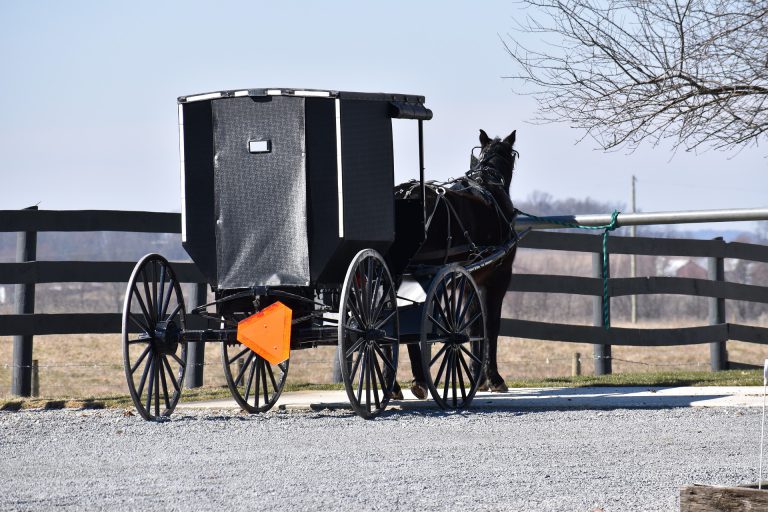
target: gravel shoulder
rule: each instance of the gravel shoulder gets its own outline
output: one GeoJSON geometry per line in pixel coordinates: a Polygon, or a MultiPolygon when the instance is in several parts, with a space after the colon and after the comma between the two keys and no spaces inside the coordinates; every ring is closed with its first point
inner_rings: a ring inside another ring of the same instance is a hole
{"type": "Polygon", "coordinates": [[[374,421],[364,421],[346,411],[278,411],[255,417],[232,411],[179,411],[166,423],[149,423],[118,410],[81,411],[77,410],[0,412],[0,477],[4,481],[0,510],[36,510],[52,508],[130,510],[157,508],[166,510],[245,509],[296,510],[405,510],[440,509],[593,511],[678,510],[679,487],[692,483],[731,485],[756,481],[761,411],[756,408],[669,408],[661,409],[561,410],[472,410],[461,413],[409,410],[387,412],[374,421]]]}

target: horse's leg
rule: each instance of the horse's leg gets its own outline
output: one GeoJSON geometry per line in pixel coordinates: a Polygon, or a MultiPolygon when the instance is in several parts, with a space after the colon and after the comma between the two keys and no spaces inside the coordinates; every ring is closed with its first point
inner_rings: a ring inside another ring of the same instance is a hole
{"type": "Polygon", "coordinates": [[[487,374],[488,383],[492,391],[506,391],[507,388],[504,382],[504,378],[499,374],[497,364],[497,357],[498,337],[500,329],[500,323],[502,307],[506,292],[508,288],[511,277],[511,266],[506,265],[496,271],[485,287],[485,298],[487,318],[487,323],[486,323],[489,347],[487,374]]]}

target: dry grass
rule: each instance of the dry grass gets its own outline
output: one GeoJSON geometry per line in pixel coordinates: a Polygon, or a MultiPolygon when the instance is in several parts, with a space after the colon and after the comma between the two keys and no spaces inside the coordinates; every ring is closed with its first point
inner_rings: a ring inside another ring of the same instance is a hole
{"type": "MultiPolygon", "coordinates": [[[[125,395],[126,389],[120,335],[90,335],[41,336],[35,337],[34,354],[40,365],[40,394],[50,398],[78,398],[115,395],[125,395]]],[[[573,354],[581,353],[582,375],[591,375],[594,370],[591,345],[510,338],[500,338],[498,358],[500,373],[509,380],[545,379],[570,376],[573,354]]],[[[704,344],[681,347],[613,347],[613,369],[615,373],[640,373],[682,371],[707,371],[709,367],[709,346],[704,344]]],[[[330,383],[335,347],[319,347],[292,353],[288,384],[293,385],[330,383]]],[[[738,342],[728,342],[728,348],[730,361],[760,365],[768,355],[768,349],[760,345],[738,342]]],[[[206,348],[205,386],[215,388],[225,386],[219,345],[211,342],[206,348]]],[[[0,336],[0,398],[9,398],[12,360],[12,338],[0,336]]],[[[398,379],[405,382],[412,378],[406,349],[402,346],[398,379]]],[[[638,325],[645,328],[673,327],[681,324],[647,322],[638,325]]]]}

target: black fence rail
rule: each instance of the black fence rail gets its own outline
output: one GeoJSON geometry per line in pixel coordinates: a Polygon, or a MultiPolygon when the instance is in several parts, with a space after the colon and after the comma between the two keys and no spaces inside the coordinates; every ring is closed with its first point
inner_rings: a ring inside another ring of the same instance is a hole
{"type": "Polygon", "coordinates": [[[768,287],[728,282],[724,281],[724,260],[729,258],[768,263],[768,246],[735,242],[727,243],[720,239],[705,240],[672,239],[637,237],[610,237],[607,246],[608,254],[698,257],[708,258],[708,279],[668,277],[609,278],[607,283],[608,311],[610,316],[610,297],[651,294],[672,294],[711,298],[709,310],[709,325],[674,329],[605,328],[602,242],[601,237],[591,235],[533,231],[522,240],[521,247],[525,248],[593,253],[593,277],[528,274],[514,274],[509,287],[509,291],[572,294],[593,296],[594,326],[577,325],[514,319],[501,319],[501,334],[513,337],[595,344],[595,370],[598,375],[611,373],[611,345],[652,346],[668,346],[710,343],[711,365],[713,370],[723,370],[728,368],[726,341],[731,340],[768,344],[768,328],[726,323],[726,300],[748,301],[768,304],[768,287]]]}
{"type": "MultiPolygon", "coordinates": [[[[172,213],[94,210],[76,211],[42,211],[35,207],[26,210],[0,211],[0,232],[18,232],[16,262],[0,263],[0,285],[15,285],[15,314],[0,315],[0,336],[13,336],[13,352],[11,393],[22,396],[30,396],[32,388],[33,340],[35,335],[102,333],[121,333],[122,315],[118,313],[82,313],[42,314],[34,312],[35,284],[84,282],[93,283],[127,283],[136,262],[55,261],[37,261],[37,232],[74,232],[103,231],[177,234],[181,232],[180,214],[172,213]]],[[[197,283],[195,296],[190,298],[193,302],[188,308],[205,301],[207,286],[194,263],[176,262],[172,265],[180,283],[197,283]]],[[[193,388],[202,384],[204,344],[193,344],[188,351],[190,370],[187,374],[187,385],[193,388]]]]}

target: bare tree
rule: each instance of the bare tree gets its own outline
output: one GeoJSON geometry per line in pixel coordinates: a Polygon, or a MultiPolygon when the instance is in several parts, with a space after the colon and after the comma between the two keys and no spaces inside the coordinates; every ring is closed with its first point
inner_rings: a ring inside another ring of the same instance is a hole
{"type": "Polygon", "coordinates": [[[572,126],[582,129],[604,149],[634,149],[645,139],[655,144],[667,139],[677,148],[689,150],[708,147],[727,150],[739,150],[759,143],[767,135],[768,123],[768,0],[523,0],[530,15],[503,41],[519,70],[512,77],[529,86],[539,105],[539,121],[568,121],[572,126]],[[534,46],[522,39],[539,41],[534,46]]]}

